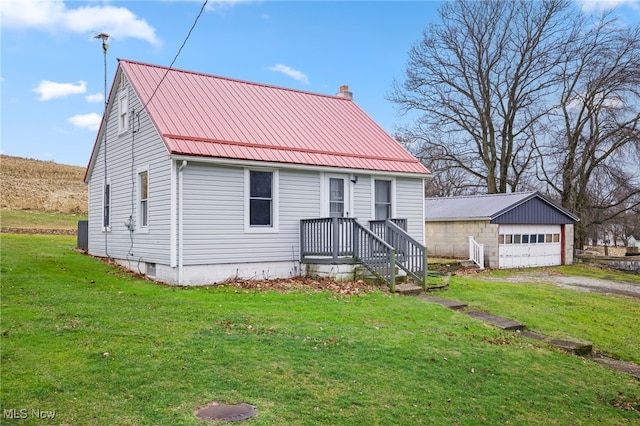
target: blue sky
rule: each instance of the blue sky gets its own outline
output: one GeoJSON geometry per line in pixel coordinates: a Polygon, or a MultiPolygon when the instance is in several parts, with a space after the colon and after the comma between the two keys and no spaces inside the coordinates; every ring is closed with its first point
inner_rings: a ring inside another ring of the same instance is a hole
{"type": "MultiPolygon", "coordinates": [[[[103,31],[111,36],[107,57],[107,86],[111,85],[118,58],[169,66],[205,1],[124,1],[0,0],[1,48],[0,66],[1,114],[0,151],[4,154],[87,166],[104,106],[104,67],[101,43],[91,36],[103,31]]],[[[324,94],[335,94],[341,85],[348,85],[358,105],[391,134],[404,120],[385,97],[390,91],[394,80],[402,81],[409,49],[420,40],[424,27],[437,20],[438,2],[425,1],[395,2],[375,1],[210,1],[174,65],[178,68],[324,94]]],[[[640,17],[640,0],[609,0],[589,2],[586,11],[621,4],[627,17],[636,22],[640,17]]]]}

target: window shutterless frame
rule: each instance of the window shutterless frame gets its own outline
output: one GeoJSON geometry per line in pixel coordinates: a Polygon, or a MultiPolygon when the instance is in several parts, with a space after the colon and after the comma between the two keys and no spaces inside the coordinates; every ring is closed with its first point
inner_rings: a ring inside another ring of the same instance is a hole
{"type": "Polygon", "coordinates": [[[118,129],[118,134],[122,134],[127,132],[128,128],[128,115],[129,111],[128,104],[128,93],[126,87],[121,87],[120,92],[117,99],[118,129]]]}
{"type": "Polygon", "coordinates": [[[148,232],[149,228],[150,218],[149,212],[150,212],[149,170],[147,167],[142,169],[138,169],[137,178],[137,211],[136,218],[137,216],[136,231],[143,233],[148,232]]]}
{"type": "Polygon", "coordinates": [[[106,184],[102,182],[102,232],[111,232],[111,204],[112,194],[111,196],[112,189],[111,182],[111,178],[107,178],[106,184]]]}
{"type": "Polygon", "coordinates": [[[374,184],[374,220],[383,220],[392,218],[392,180],[385,180],[375,179],[374,184]]]}
{"type": "Polygon", "coordinates": [[[244,187],[244,213],[245,233],[275,233],[279,232],[279,174],[278,170],[266,169],[244,169],[244,178],[245,182],[244,187]]]}

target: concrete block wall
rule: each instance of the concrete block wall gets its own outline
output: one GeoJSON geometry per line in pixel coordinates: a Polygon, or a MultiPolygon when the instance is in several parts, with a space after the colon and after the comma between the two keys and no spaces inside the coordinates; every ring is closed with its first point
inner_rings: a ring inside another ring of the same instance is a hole
{"type": "Polygon", "coordinates": [[[444,221],[442,222],[425,222],[425,237],[427,249],[427,255],[432,256],[458,258],[468,259],[469,255],[469,242],[468,237],[472,235],[477,242],[484,245],[485,267],[498,267],[498,225],[491,224],[487,221],[444,221]]]}
{"type": "Polygon", "coordinates": [[[566,224],[565,227],[565,254],[564,252],[565,265],[572,265],[574,262],[574,224],[566,224]]]}

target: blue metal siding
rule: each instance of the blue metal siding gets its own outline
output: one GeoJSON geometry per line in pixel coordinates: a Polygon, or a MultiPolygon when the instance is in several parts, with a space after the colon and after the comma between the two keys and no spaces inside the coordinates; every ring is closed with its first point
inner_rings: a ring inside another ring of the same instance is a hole
{"type": "Polygon", "coordinates": [[[537,197],[535,197],[515,207],[492,219],[490,223],[495,224],[573,224],[574,220],[556,208],[537,197]]]}

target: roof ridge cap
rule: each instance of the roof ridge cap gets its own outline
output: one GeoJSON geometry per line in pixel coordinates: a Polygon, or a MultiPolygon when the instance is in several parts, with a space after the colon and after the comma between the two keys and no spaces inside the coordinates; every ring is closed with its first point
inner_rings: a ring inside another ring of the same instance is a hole
{"type": "Polygon", "coordinates": [[[233,82],[274,89],[317,96],[346,101],[353,101],[353,99],[326,94],[296,89],[264,83],[223,76],[199,71],[187,70],[185,69],[165,66],[137,61],[118,58],[119,62],[167,70],[188,74],[197,75],[202,77],[206,77],[233,82]]]}
{"type": "Polygon", "coordinates": [[[425,199],[440,199],[455,198],[459,199],[466,198],[492,197],[501,196],[526,195],[532,195],[540,191],[529,191],[515,192],[505,193],[483,194],[468,195],[449,196],[445,196],[425,197],[425,199]]]}

